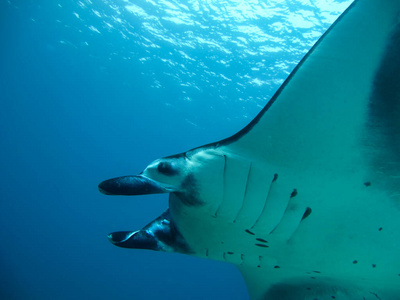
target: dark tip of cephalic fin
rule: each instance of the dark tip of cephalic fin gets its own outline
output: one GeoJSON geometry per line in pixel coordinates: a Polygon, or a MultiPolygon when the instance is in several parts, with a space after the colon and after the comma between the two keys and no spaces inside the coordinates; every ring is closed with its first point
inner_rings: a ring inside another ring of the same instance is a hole
{"type": "Polygon", "coordinates": [[[256,234],[251,231],[247,229],[246,228],[245,232],[252,235],[254,235],[256,234]]]}
{"type": "Polygon", "coordinates": [[[182,235],[178,231],[170,217],[169,210],[167,211],[140,230],[136,231],[126,231],[114,232],[108,235],[109,240],[115,245],[122,248],[141,249],[169,252],[190,253],[192,252],[182,235]]]}
{"type": "Polygon", "coordinates": [[[134,246],[135,242],[138,238],[134,236],[138,231],[118,231],[120,232],[115,232],[111,233],[107,236],[111,243],[119,247],[126,248],[138,248],[134,246]]]}
{"type": "Polygon", "coordinates": [[[151,179],[141,175],[136,175],[134,176],[123,176],[106,180],[100,183],[98,186],[99,191],[104,194],[109,195],[142,195],[151,194],[166,193],[171,191],[164,187],[157,182],[151,179]]]}

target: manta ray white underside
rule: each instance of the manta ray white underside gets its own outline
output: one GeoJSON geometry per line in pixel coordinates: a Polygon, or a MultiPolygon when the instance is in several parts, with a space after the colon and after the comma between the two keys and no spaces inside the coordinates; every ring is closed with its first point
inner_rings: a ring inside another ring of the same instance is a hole
{"type": "Polygon", "coordinates": [[[98,187],[104,194],[123,195],[138,195],[156,193],[169,193],[169,210],[139,231],[117,232],[108,236],[116,246],[183,253],[236,264],[244,276],[252,299],[370,299],[393,300],[400,298],[400,0],[359,0],[354,2],[316,44],[295,69],[267,105],[249,125],[232,137],[179,154],[154,161],[140,175],[119,177],[102,182],[98,187]]]}

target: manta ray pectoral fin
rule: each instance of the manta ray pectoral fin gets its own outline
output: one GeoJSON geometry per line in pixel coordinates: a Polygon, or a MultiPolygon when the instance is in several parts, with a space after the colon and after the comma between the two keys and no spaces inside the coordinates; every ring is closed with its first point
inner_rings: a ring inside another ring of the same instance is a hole
{"type": "Polygon", "coordinates": [[[135,176],[125,176],[109,179],[102,182],[98,185],[99,191],[104,194],[109,195],[139,195],[152,194],[167,193],[172,191],[170,188],[163,186],[157,182],[149,178],[142,175],[137,175],[135,176]]]}
{"type": "Polygon", "coordinates": [[[139,176],[125,176],[104,181],[98,187],[102,193],[114,195],[139,195],[161,193],[170,193],[169,210],[139,231],[114,233],[109,235],[111,242],[120,247],[184,253],[205,258],[234,263],[238,266],[247,284],[251,299],[256,300],[333,299],[400,300],[399,222],[400,218],[400,134],[400,59],[400,0],[356,0],[323,36],[299,64],[266,106],[251,123],[232,137],[179,154],[154,161],[139,176]]]}
{"type": "Polygon", "coordinates": [[[111,233],[108,236],[109,240],[115,245],[122,248],[143,249],[158,251],[173,252],[177,252],[189,254],[192,252],[186,243],[183,237],[176,228],[173,222],[172,222],[169,210],[163,213],[163,214],[140,230],[136,231],[123,231],[111,233]]]}
{"type": "Polygon", "coordinates": [[[398,299],[398,295],[396,291],[384,290],[366,285],[361,284],[357,285],[348,282],[344,279],[339,279],[326,277],[318,272],[310,272],[306,277],[290,277],[291,274],[279,269],[263,270],[258,268],[239,266],[239,269],[243,276],[248,286],[251,299],[276,300],[295,300],[299,299],[306,300],[325,299],[362,300],[394,300],[398,299]],[[259,295],[257,287],[258,283],[264,287],[264,291],[259,295]]]}

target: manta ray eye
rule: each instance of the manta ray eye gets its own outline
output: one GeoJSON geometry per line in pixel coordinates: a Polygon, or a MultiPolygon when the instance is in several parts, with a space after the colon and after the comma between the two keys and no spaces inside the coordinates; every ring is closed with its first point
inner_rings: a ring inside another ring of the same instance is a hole
{"type": "Polygon", "coordinates": [[[174,164],[167,162],[160,162],[157,167],[157,170],[164,175],[170,176],[175,175],[179,173],[179,170],[172,165],[174,164]]]}

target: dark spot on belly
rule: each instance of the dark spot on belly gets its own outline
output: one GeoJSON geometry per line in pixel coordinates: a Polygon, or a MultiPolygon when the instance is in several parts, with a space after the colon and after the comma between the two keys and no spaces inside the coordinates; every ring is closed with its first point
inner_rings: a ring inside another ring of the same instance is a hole
{"type": "Polygon", "coordinates": [[[312,209],[309,207],[307,207],[306,210],[303,215],[301,221],[305,219],[312,213],[312,209]]]}
{"type": "Polygon", "coordinates": [[[322,272],[318,271],[312,271],[315,273],[320,274],[322,272]]]}
{"type": "Polygon", "coordinates": [[[268,243],[268,241],[264,239],[260,238],[256,238],[257,241],[265,243],[268,243]]]}
{"type": "Polygon", "coordinates": [[[276,269],[279,269],[281,267],[277,265],[273,267],[276,269]]]}
{"type": "Polygon", "coordinates": [[[376,268],[376,264],[372,264],[372,268],[376,268]]]}
{"type": "Polygon", "coordinates": [[[251,232],[251,231],[247,229],[244,231],[252,235],[255,235],[255,233],[251,232]]]}
{"type": "Polygon", "coordinates": [[[295,197],[298,193],[296,189],[295,188],[291,194],[290,198],[291,198],[295,197]]]}
{"type": "Polygon", "coordinates": [[[235,253],[233,252],[228,251],[227,254],[233,255],[235,253]]]}
{"type": "Polygon", "coordinates": [[[275,173],[273,178],[272,182],[275,182],[278,178],[278,174],[275,173]]]}
{"type": "Polygon", "coordinates": [[[371,292],[369,292],[373,295],[377,298],[377,299],[382,300],[380,296],[379,298],[379,296],[377,293],[371,292]]]}
{"type": "Polygon", "coordinates": [[[378,230],[378,231],[382,231],[383,229],[381,226],[378,230]]]}
{"type": "Polygon", "coordinates": [[[359,261],[355,260],[354,259],[353,264],[357,264],[358,262],[359,261]]]}
{"type": "Polygon", "coordinates": [[[257,266],[259,269],[261,266],[261,264],[262,256],[259,256],[258,260],[259,258],[259,264],[257,266]]]}
{"type": "Polygon", "coordinates": [[[371,182],[366,182],[363,184],[367,187],[371,186],[371,182]]]}
{"type": "Polygon", "coordinates": [[[261,247],[267,248],[270,246],[263,244],[257,244],[259,243],[255,244],[256,246],[261,247]]]}

